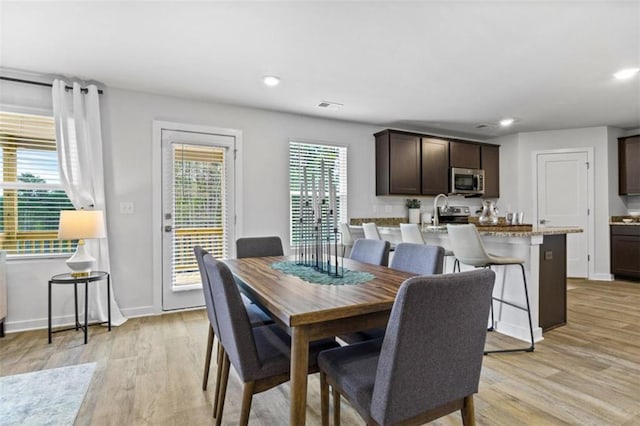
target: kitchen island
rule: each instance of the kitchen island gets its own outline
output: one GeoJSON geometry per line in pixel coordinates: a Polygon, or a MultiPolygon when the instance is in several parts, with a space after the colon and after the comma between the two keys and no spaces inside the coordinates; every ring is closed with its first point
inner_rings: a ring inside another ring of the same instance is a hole
{"type": "MultiPolygon", "coordinates": [[[[566,235],[570,233],[581,233],[582,229],[574,227],[544,227],[527,229],[498,226],[494,228],[480,227],[479,231],[487,251],[493,255],[516,257],[524,260],[531,308],[534,337],[536,341],[541,340],[544,331],[566,324],[566,235]]],[[[495,302],[495,321],[494,328],[499,332],[525,341],[529,340],[529,329],[526,313],[507,305],[495,302]]],[[[493,296],[521,305],[525,305],[524,293],[520,268],[495,266],[496,280],[493,296]]],[[[446,229],[423,229],[423,235],[427,244],[439,245],[449,250],[450,246],[446,229]]],[[[399,226],[378,226],[382,238],[394,243],[402,242],[399,226]]],[[[354,239],[363,238],[362,228],[358,226],[351,226],[354,239]]],[[[445,258],[444,272],[451,272],[453,267],[453,257],[445,258]]],[[[473,268],[462,265],[462,270],[473,268]]]]}

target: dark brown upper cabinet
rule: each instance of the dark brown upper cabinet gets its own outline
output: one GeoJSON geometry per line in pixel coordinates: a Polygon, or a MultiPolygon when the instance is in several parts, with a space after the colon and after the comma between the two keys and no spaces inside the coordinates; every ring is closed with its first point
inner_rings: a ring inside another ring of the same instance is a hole
{"type": "Polygon", "coordinates": [[[481,160],[480,145],[458,141],[449,142],[450,151],[449,153],[450,167],[452,168],[481,169],[481,160]]]}
{"type": "Polygon", "coordinates": [[[449,192],[450,167],[485,169],[485,197],[499,197],[499,146],[459,140],[451,141],[435,136],[387,129],[375,134],[376,176],[376,195],[435,195],[449,192]]]}
{"type": "Polygon", "coordinates": [[[421,193],[424,195],[436,195],[442,193],[448,193],[449,189],[449,141],[440,139],[423,137],[421,140],[422,156],[422,178],[421,193]]]}
{"type": "Polygon", "coordinates": [[[420,136],[408,133],[385,130],[376,134],[376,195],[419,195],[421,188],[421,167],[420,144],[420,136]]]}
{"type": "Polygon", "coordinates": [[[640,135],[624,137],[618,139],[619,180],[619,194],[623,195],[640,194],[640,135]]]}
{"type": "Polygon", "coordinates": [[[491,198],[498,198],[500,194],[499,191],[499,146],[495,145],[480,145],[481,163],[481,167],[485,173],[485,190],[484,197],[491,198]]]}

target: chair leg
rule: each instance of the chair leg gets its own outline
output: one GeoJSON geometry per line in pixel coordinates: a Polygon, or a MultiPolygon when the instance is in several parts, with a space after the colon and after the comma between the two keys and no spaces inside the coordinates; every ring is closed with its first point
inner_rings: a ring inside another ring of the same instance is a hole
{"type": "Polygon", "coordinates": [[[222,347],[221,343],[218,339],[217,354],[217,368],[216,375],[215,390],[213,414],[214,418],[217,416],[217,408],[219,403],[220,387],[221,380],[223,367],[223,363],[224,351],[222,347]]]}
{"type": "Polygon", "coordinates": [[[527,349],[527,352],[533,352],[535,348],[534,336],[533,331],[531,313],[530,304],[528,294],[528,289],[525,272],[524,265],[520,264],[521,269],[522,273],[525,295],[527,310],[528,319],[530,332],[531,344],[530,348],[527,349]]]}
{"type": "Polygon", "coordinates": [[[493,350],[484,352],[485,355],[492,353],[498,353],[521,352],[533,352],[535,348],[530,306],[528,294],[528,290],[524,265],[520,263],[519,265],[521,269],[522,273],[524,289],[525,296],[526,302],[526,309],[523,308],[502,300],[498,299],[501,303],[506,303],[518,308],[522,310],[527,312],[527,316],[529,325],[531,342],[529,347],[525,348],[513,349],[493,350]]]}
{"type": "Polygon", "coordinates": [[[495,330],[494,326],[495,326],[494,312],[493,303],[493,298],[492,296],[490,303],[491,322],[491,326],[486,330],[490,332],[495,330]]]}
{"type": "Polygon", "coordinates": [[[223,353],[222,370],[222,374],[219,392],[219,400],[217,406],[216,412],[214,416],[216,419],[216,425],[220,426],[223,412],[226,393],[228,381],[230,362],[228,357],[226,353],[223,353]]]}
{"type": "Polygon", "coordinates": [[[321,371],[320,374],[320,384],[321,406],[321,412],[322,426],[329,426],[329,418],[328,420],[329,412],[329,388],[326,379],[326,374],[321,371]]]}
{"type": "Polygon", "coordinates": [[[254,391],[254,386],[255,382],[252,381],[244,384],[243,389],[243,395],[240,420],[239,424],[242,426],[247,426],[248,424],[250,411],[252,402],[252,398],[254,391]]]}
{"type": "Polygon", "coordinates": [[[334,411],[333,409],[334,426],[340,426],[340,406],[341,400],[340,395],[335,387],[333,387],[332,390],[333,401],[333,405],[334,411]]]}
{"type": "MultiPolygon", "coordinates": [[[[493,297],[492,295],[490,302],[491,323],[491,326],[486,330],[490,332],[495,330],[495,323],[494,312],[493,301],[493,297]]],[[[490,265],[486,266],[491,270],[491,266],[490,265]]]]}
{"type": "Polygon", "coordinates": [[[203,382],[202,387],[203,391],[206,391],[207,387],[210,368],[211,359],[214,340],[214,333],[213,329],[210,324],[209,329],[206,356],[204,370],[203,382]]]}
{"type": "Polygon", "coordinates": [[[475,426],[475,415],[473,395],[469,395],[464,398],[464,402],[463,407],[461,410],[462,421],[464,426],[475,426]]]}

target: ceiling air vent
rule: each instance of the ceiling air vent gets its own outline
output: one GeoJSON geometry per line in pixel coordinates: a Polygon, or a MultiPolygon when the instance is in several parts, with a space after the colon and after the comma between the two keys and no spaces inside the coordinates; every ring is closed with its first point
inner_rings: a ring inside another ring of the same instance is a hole
{"type": "Polygon", "coordinates": [[[336,102],[322,101],[316,106],[320,108],[335,110],[343,107],[343,104],[337,103],[336,102]]]}

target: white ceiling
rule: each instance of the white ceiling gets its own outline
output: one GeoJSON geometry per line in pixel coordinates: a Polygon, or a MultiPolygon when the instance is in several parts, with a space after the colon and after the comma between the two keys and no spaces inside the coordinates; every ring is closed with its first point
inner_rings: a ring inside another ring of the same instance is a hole
{"type": "Polygon", "coordinates": [[[609,125],[626,129],[640,127],[640,76],[628,81],[613,81],[612,73],[623,67],[640,67],[640,3],[616,1],[530,2],[257,2],[4,2],[0,3],[1,26],[0,67],[66,75],[103,82],[106,86],[219,102],[424,131],[456,131],[484,138],[515,132],[609,125]],[[267,73],[282,77],[280,86],[268,89],[260,80],[267,73]],[[341,110],[322,110],[315,106],[324,100],[345,104],[341,110]],[[519,121],[508,130],[494,126],[502,117],[514,117],[519,121]],[[484,130],[474,128],[480,123],[495,124],[484,130]]]}

